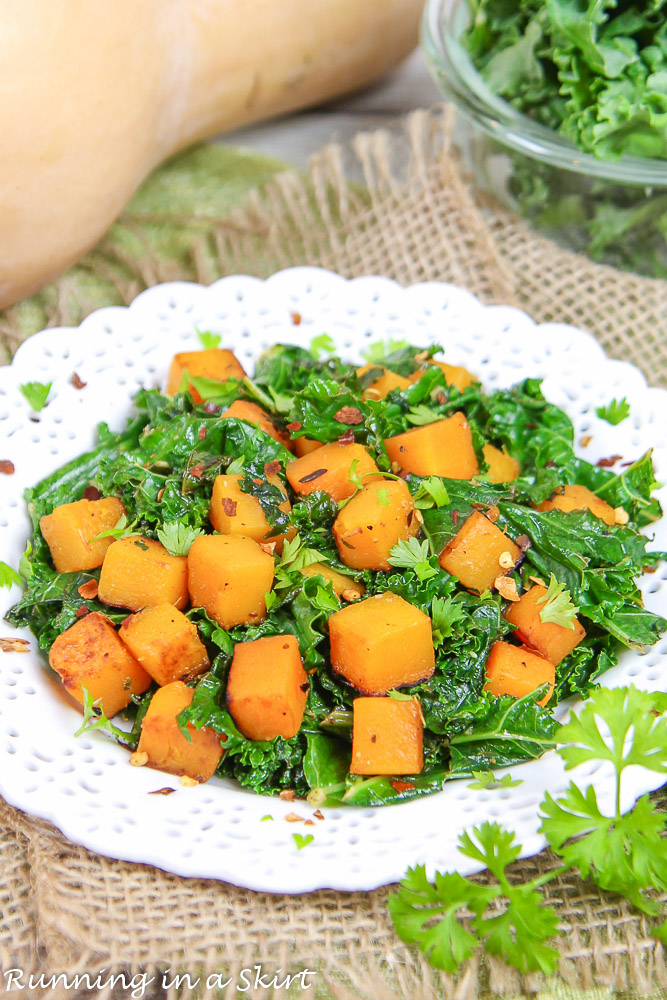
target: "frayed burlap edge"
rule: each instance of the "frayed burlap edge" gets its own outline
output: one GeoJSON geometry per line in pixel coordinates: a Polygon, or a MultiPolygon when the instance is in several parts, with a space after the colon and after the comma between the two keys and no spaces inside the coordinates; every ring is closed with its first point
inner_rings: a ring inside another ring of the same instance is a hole
{"type": "MultiPolygon", "coordinates": [[[[433,971],[423,959],[396,938],[386,912],[387,889],[349,894],[324,891],[298,897],[261,895],[213,881],[182,879],[152,868],[105,859],[67,842],[53,827],[0,804],[0,903],[0,960],[2,967],[49,973],[146,972],[160,982],[163,969],[181,970],[203,980],[197,988],[181,987],[179,998],[206,996],[205,978],[220,973],[233,981],[223,996],[235,996],[239,972],[260,962],[266,970],[316,969],[319,995],[345,1000],[351,996],[379,1000],[412,997],[476,1000],[488,996],[514,996],[562,986],[605,987],[627,995],[655,996],[667,988],[665,957],[642,916],[626,904],[572,878],[562,877],[548,887],[549,901],[559,912],[565,932],[559,943],[562,957],[557,978],[549,984],[539,975],[523,977],[490,959],[475,958],[454,978],[433,971]]],[[[305,262],[335,269],[348,276],[381,272],[405,284],[425,280],[447,280],[468,288],[484,301],[520,305],[538,319],[577,323],[592,332],[611,354],[642,366],[654,383],[667,380],[666,284],[595,265],[531,234],[519,221],[501,212],[480,209],[470,192],[451,144],[450,112],[416,112],[400,130],[358,136],[351,148],[328,147],[314,158],[307,176],[292,172],[280,175],[229,219],[185,219],[193,235],[186,259],[169,259],[145,235],[141,226],[156,220],[125,215],[119,225],[140,234],[141,252],[133,257],[110,236],[82,264],[108,281],[113,301],[129,302],[144,286],[179,278],[208,282],[238,270],[264,276],[282,267],[305,262]]],[[[56,285],[48,320],[51,325],[71,325],[91,310],[84,294],[67,275],[56,285]]],[[[0,335],[11,351],[23,337],[12,309],[0,319],[0,335]]],[[[553,858],[546,852],[515,867],[518,878],[549,870],[553,858]]],[[[71,990],[46,988],[45,997],[72,996],[71,990]]]]}

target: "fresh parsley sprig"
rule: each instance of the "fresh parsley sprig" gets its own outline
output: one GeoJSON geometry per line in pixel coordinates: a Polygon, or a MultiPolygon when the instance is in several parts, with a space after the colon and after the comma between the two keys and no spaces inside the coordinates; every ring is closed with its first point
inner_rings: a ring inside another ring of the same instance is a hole
{"type": "Polygon", "coordinates": [[[221,341],[221,337],[219,334],[215,334],[209,331],[205,331],[195,328],[199,342],[203,350],[208,350],[217,349],[220,345],[221,341]]]}
{"type": "Polygon", "coordinates": [[[83,701],[83,718],[81,726],[74,734],[75,738],[93,730],[105,731],[121,744],[132,748],[131,734],[114,725],[107,717],[101,705],[101,699],[94,700],[87,688],[82,687],[83,701]]]}
{"type": "Polygon", "coordinates": [[[35,412],[39,412],[46,406],[50,392],[52,387],[52,383],[45,384],[34,381],[19,385],[19,389],[31,408],[35,412]]]}
{"type": "Polygon", "coordinates": [[[564,584],[558,582],[553,572],[550,577],[549,586],[546,593],[535,602],[539,605],[544,604],[539,611],[541,623],[553,623],[574,631],[576,618],[579,608],[573,604],[570,592],[566,589],[564,584]]]}
{"type": "Polygon", "coordinates": [[[202,529],[196,528],[180,523],[165,523],[162,528],[158,528],[157,533],[158,539],[172,556],[187,556],[191,546],[194,540],[203,533],[202,529]]]}
{"type": "Polygon", "coordinates": [[[388,561],[390,565],[399,568],[412,569],[420,581],[424,581],[438,574],[438,569],[431,564],[429,543],[425,540],[420,542],[417,538],[413,537],[407,540],[400,540],[391,550],[388,561]]]}
{"type": "Polygon", "coordinates": [[[625,397],[620,400],[614,399],[606,406],[599,406],[595,411],[598,417],[612,425],[618,425],[630,415],[630,406],[625,397]]]}
{"type": "Polygon", "coordinates": [[[23,587],[23,578],[10,566],[4,562],[0,562],[0,588],[6,587],[9,588],[15,584],[23,587]]]}
{"type": "Polygon", "coordinates": [[[434,507],[438,508],[449,504],[449,494],[442,480],[436,476],[432,476],[423,479],[420,483],[419,487],[413,498],[415,506],[419,509],[430,509],[434,507]]]}
{"type": "Polygon", "coordinates": [[[443,598],[435,597],[432,602],[431,614],[433,635],[433,643],[436,648],[442,645],[444,641],[455,633],[456,624],[465,618],[465,608],[450,596],[443,598]]]}
{"type": "MultiPolygon", "coordinates": [[[[459,837],[459,851],[487,868],[493,878],[488,885],[467,879],[455,872],[436,873],[433,882],[426,877],[424,866],[411,869],[387,904],[397,932],[403,940],[420,948],[434,966],[453,972],[480,947],[522,971],[539,970],[549,975],[555,969],[559,955],[550,943],[558,931],[558,915],[546,906],[539,887],[573,868],[603,888],[626,897],[644,912],[657,917],[666,909],[646,894],[650,890],[667,890],[667,816],[657,812],[647,796],[642,796],[631,810],[622,813],[622,777],[626,768],[636,764],[667,775],[667,694],[652,695],[630,687],[595,691],[578,715],[559,729],[560,753],[568,770],[583,764],[603,762],[614,767],[616,782],[615,808],[611,815],[604,814],[592,785],[583,790],[573,783],[559,798],[547,794],[541,807],[542,831],[553,850],[563,859],[563,865],[540,877],[515,885],[507,869],[522,853],[513,833],[489,821],[459,837]]],[[[653,933],[667,943],[667,922],[655,927],[653,933]]]]}

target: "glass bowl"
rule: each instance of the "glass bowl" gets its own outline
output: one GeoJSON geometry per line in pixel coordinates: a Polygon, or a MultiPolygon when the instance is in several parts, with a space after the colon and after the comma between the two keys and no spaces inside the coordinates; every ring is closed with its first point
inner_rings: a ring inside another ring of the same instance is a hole
{"type": "Polygon", "coordinates": [[[583,152],[552,130],[527,117],[489,90],[460,40],[469,19],[467,0],[427,0],[422,25],[422,42],[431,73],[443,95],[458,108],[454,138],[477,189],[528,221],[534,228],[567,248],[588,254],[592,259],[654,277],[667,277],[667,160],[626,157],[603,161],[583,152]]]}

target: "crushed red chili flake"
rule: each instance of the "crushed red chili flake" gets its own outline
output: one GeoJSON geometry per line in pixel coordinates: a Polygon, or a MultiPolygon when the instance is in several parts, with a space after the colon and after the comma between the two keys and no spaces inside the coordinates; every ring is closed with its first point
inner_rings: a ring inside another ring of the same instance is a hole
{"type": "Polygon", "coordinates": [[[320,820],[324,820],[325,818],[321,811],[322,810],[317,809],[313,814],[316,819],[320,820]]]}
{"type": "Polygon", "coordinates": [[[195,478],[200,478],[204,471],[204,465],[200,463],[192,467],[189,471],[190,475],[195,478]]]}
{"type": "Polygon", "coordinates": [[[165,491],[163,487],[158,493],[157,496],[157,502],[159,503],[161,502],[165,491]]]}
{"type": "Polygon", "coordinates": [[[316,825],[312,820],[308,819],[304,821],[304,825],[307,826],[314,826],[316,825]]]}
{"type": "Polygon", "coordinates": [[[304,818],[295,813],[290,813],[285,816],[285,821],[292,823],[301,822],[305,822],[304,818]]]}
{"type": "Polygon", "coordinates": [[[458,510],[454,509],[450,514],[453,525],[456,527],[459,523],[460,515],[458,510]]]}
{"type": "Polygon", "coordinates": [[[74,616],[78,619],[84,617],[90,613],[88,608],[84,606],[77,609],[74,616]]]}
{"type": "Polygon", "coordinates": [[[357,425],[363,423],[363,416],[361,412],[358,408],[346,405],[344,406],[334,414],[334,419],[340,423],[348,425],[357,425]]]}
{"type": "Polygon", "coordinates": [[[300,325],[302,321],[302,317],[300,313],[296,312],[291,312],[290,317],[292,324],[296,326],[300,325]]]}
{"type": "Polygon", "coordinates": [[[222,498],[221,503],[224,512],[226,516],[231,517],[236,516],[238,503],[237,501],[234,501],[228,498],[222,498]]]}
{"type": "Polygon", "coordinates": [[[85,387],[87,383],[83,381],[80,377],[77,372],[74,372],[71,377],[71,383],[75,388],[80,390],[85,387]]]}
{"type": "Polygon", "coordinates": [[[345,445],[354,443],[355,439],[353,430],[350,428],[338,437],[338,444],[345,445]]]}
{"type": "Polygon", "coordinates": [[[208,414],[218,414],[221,410],[221,406],[209,401],[204,404],[204,411],[208,414]]]}
{"type": "Polygon", "coordinates": [[[516,545],[524,552],[531,548],[532,544],[530,537],[524,534],[517,537],[515,541],[516,545]]]}
{"type": "Polygon", "coordinates": [[[473,502],[471,506],[476,510],[479,511],[485,511],[487,506],[487,505],[477,502],[473,502]]]}
{"type": "Polygon", "coordinates": [[[15,471],[15,467],[13,463],[9,460],[0,460],[0,473],[7,475],[12,475],[15,471]]]}
{"type": "Polygon", "coordinates": [[[202,426],[199,430],[198,435],[198,439],[199,441],[203,440],[206,436],[207,432],[206,428],[202,426]]]}
{"type": "Polygon", "coordinates": [[[554,469],[558,468],[557,463],[552,460],[549,460],[545,462],[545,467],[548,468],[554,468],[554,469]]]}
{"type": "Polygon", "coordinates": [[[497,522],[500,515],[499,507],[492,505],[487,511],[486,515],[489,520],[493,523],[497,522]]]}
{"type": "Polygon", "coordinates": [[[616,463],[622,459],[622,455],[613,455],[608,457],[599,459],[596,464],[599,467],[604,468],[608,468],[613,467],[616,463]]]}
{"type": "Polygon", "coordinates": [[[5,652],[12,652],[25,653],[29,652],[29,641],[25,639],[12,637],[0,638],[0,651],[5,652]]]}
{"type": "Polygon", "coordinates": [[[437,398],[437,402],[441,405],[443,405],[448,401],[446,396],[445,395],[442,391],[439,391],[436,398],[437,398]]]}
{"type": "Polygon", "coordinates": [[[276,459],[264,465],[264,472],[266,476],[277,475],[280,470],[281,466],[280,461],[276,459]]]}
{"type": "Polygon", "coordinates": [[[177,790],[172,787],[167,786],[162,788],[157,789],[150,792],[147,794],[154,795],[167,795],[171,794],[177,790]]]}
{"type": "Polygon", "coordinates": [[[397,792],[402,792],[407,790],[411,790],[415,788],[415,784],[411,782],[400,781],[396,780],[392,780],[390,783],[393,789],[397,792]]]}
{"type": "Polygon", "coordinates": [[[635,464],[635,460],[630,460],[621,463],[621,467],[626,468],[631,466],[635,464]]]}
{"type": "Polygon", "coordinates": [[[97,597],[98,593],[98,580],[92,579],[78,587],[78,592],[81,597],[85,599],[93,599],[97,597]]]}
{"type": "Polygon", "coordinates": [[[410,475],[409,471],[404,469],[402,469],[398,472],[398,476],[404,480],[408,479],[410,475]]]}
{"type": "Polygon", "coordinates": [[[286,427],[287,430],[292,432],[297,431],[302,428],[302,424],[298,421],[294,421],[294,422],[287,424],[286,427]]]}
{"type": "Polygon", "coordinates": [[[325,468],[320,468],[309,474],[299,480],[299,483],[303,484],[305,483],[309,483],[318,479],[322,476],[326,474],[328,470],[325,468]]]}
{"type": "Polygon", "coordinates": [[[92,501],[100,499],[102,496],[101,492],[94,486],[90,485],[84,491],[82,497],[83,499],[92,501]]]}
{"type": "Polygon", "coordinates": [[[279,798],[284,801],[294,802],[296,798],[296,793],[292,789],[287,789],[279,792],[279,798]]]}

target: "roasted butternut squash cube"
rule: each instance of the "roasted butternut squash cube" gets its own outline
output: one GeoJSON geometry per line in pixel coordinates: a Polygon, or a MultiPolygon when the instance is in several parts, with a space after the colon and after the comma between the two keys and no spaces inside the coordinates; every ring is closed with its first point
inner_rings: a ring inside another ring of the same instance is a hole
{"type": "Polygon", "coordinates": [[[114,527],[126,509],[118,498],[108,497],[97,500],[82,500],[57,506],[51,514],[43,516],[40,520],[40,530],[49,547],[55,568],[60,573],[77,572],[102,566],[106,552],[114,540],[110,537],[95,539],[99,534],[114,527]]]}
{"type": "Polygon", "coordinates": [[[487,473],[490,482],[494,484],[499,483],[511,482],[519,476],[520,472],[520,466],[517,460],[511,456],[503,449],[499,449],[488,443],[483,446],[483,455],[489,467],[487,473]]]}
{"type": "Polygon", "coordinates": [[[298,458],[310,454],[323,446],[321,442],[305,437],[300,437],[292,440],[293,449],[298,458]]]}
{"type": "Polygon", "coordinates": [[[555,668],[554,664],[525,647],[518,647],[499,640],[493,646],[487,659],[486,670],[487,682],[484,688],[496,696],[508,695],[517,698],[521,698],[548,682],[549,686],[547,693],[538,703],[542,706],[546,705],[551,696],[555,682],[555,668]]]}
{"type": "Polygon", "coordinates": [[[362,775],[406,775],[417,774],[423,770],[423,725],[420,707],[417,700],[401,701],[390,698],[356,698],[353,702],[353,737],[350,773],[362,775]]]}
{"type": "Polygon", "coordinates": [[[181,608],[186,606],[188,597],[187,586],[187,561],[185,556],[172,556],[160,542],[139,536],[132,536],[114,541],[107,550],[100,576],[98,594],[100,600],[105,604],[126,608],[132,611],[165,603],[181,608]]]}
{"type": "MultiPolygon", "coordinates": [[[[185,371],[192,376],[218,381],[226,381],[231,378],[242,380],[246,375],[245,371],[232,352],[218,348],[191,352],[184,352],[176,354],[171,363],[166,391],[168,395],[174,395],[179,389],[185,371]]],[[[200,403],[203,399],[190,383],[188,390],[195,403],[200,403]]]]}
{"type": "Polygon", "coordinates": [[[193,606],[201,607],[224,628],[245,624],[258,624],[266,615],[265,594],[271,589],[274,575],[274,558],[260,548],[259,544],[249,538],[238,535],[206,535],[195,538],[187,557],[188,573],[188,587],[193,606]]]}
{"type": "Polygon", "coordinates": [[[352,568],[389,571],[391,567],[388,560],[392,548],[401,540],[405,540],[419,533],[420,525],[409,489],[403,481],[375,479],[360,489],[341,510],[334,523],[333,530],[341,561],[352,568]]]}
{"type": "Polygon", "coordinates": [[[138,747],[138,753],[146,753],[148,757],[147,766],[175,775],[185,775],[199,782],[205,782],[213,775],[222,757],[224,737],[205,727],[198,729],[190,722],[186,726],[190,739],[185,736],[178,725],[178,715],[191,704],[195,692],[181,681],[175,681],[160,688],[153,696],[143,719],[138,747]]]}
{"type": "Polygon", "coordinates": [[[414,684],[433,676],[435,664],[431,619],[420,610],[395,593],[386,592],[343,607],[329,618],[331,661],[334,672],[340,674],[353,686],[365,694],[378,695],[397,687],[414,684]]]}
{"type": "Polygon", "coordinates": [[[356,475],[361,478],[372,473],[378,473],[378,467],[368,452],[361,444],[343,444],[337,441],[326,445],[316,451],[288,463],[286,471],[289,482],[296,493],[306,496],[317,489],[326,492],[337,502],[352,496],[357,487],[349,479],[354,462],[356,475]]]}
{"type": "Polygon", "coordinates": [[[335,594],[341,599],[346,591],[349,596],[356,594],[358,598],[364,595],[366,589],[364,584],[356,581],[350,577],[346,576],[325,563],[314,563],[300,570],[301,574],[307,577],[322,576],[325,581],[331,582],[335,594]]]}
{"type": "Polygon", "coordinates": [[[288,435],[277,428],[266,411],[256,404],[245,400],[235,400],[228,409],[221,414],[221,419],[232,418],[238,419],[254,425],[291,451],[293,450],[293,444],[288,435]]]}
{"type": "Polygon", "coordinates": [[[542,511],[559,510],[565,512],[569,512],[588,509],[592,514],[601,519],[608,525],[616,524],[616,510],[599,498],[591,491],[583,486],[573,484],[563,486],[547,500],[537,506],[537,510],[542,511]]]}
{"type": "Polygon", "coordinates": [[[573,622],[574,628],[570,628],[551,622],[542,622],[540,612],[545,606],[544,600],[548,589],[537,584],[523,594],[517,602],[512,602],[507,608],[504,614],[505,619],[514,626],[516,636],[527,646],[533,649],[556,666],[575,649],[578,644],[585,638],[585,630],[576,618],[573,622]]]}
{"type": "Polygon", "coordinates": [[[141,694],[149,688],[153,680],[122,642],[110,621],[100,613],[94,612],[82,618],[55,639],[49,653],[49,665],[58,673],[67,691],[83,706],[84,702],[83,687],[88,691],[94,702],[100,699],[103,712],[110,718],[129,705],[133,694],[141,694]]]}
{"type": "Polygon", "coordinates": [[[433,475],[455,479],[470,479],[480,471],[473,445],[472,433],[464,413],[458,412],[447,418],[411,430],[384,440],[384,444],[391,462],[401,469],[424,477],[433,475]]]}
{"type": "Polygon", "coordinates": [[[227,683],[227,706],[238,728],[247,738],[260,741],[269,741],[279,736],[288,739],[296,735],[301,725],[309,689],[309,682],[302,663],[297,639],[293,635],[285,634],[236,644],[227,683]]]}
{"type": "Polygon", "coordinates": [[[177,680],[188,681],[207,670],[210,664],[205,647],[199,638],[197,628],[185,615],[170,603],[146,608],[126,618],[121,625],[119,635],[134,657],[159,685],[163,686],[177,680]]]}
{"type": "MultiPolygon", "coordinates": [[[[385,398],[389,392],[395,389],[405,389],[409,387],[410,383],[409,379],[399,375],[386,368],[382,368],[383,374],[366,388],[362,394],[362,400],[377,400],[385,398]]],[[[357,375],[361,377],[372,368],[377,367],[373,365],[367,365],[357,369],[357,375]]]]}
{"type": "MultiPolygon", "coordinates": [[[[275,543],[277,551],[281,553],[285,538],[291,539],[297,531],[293,525],[288,528],[287,532],[275,535],[271,534],[272,529],[257,498],[241,489],[242,474],[228,474],[215,477],[209,511],[209,519],[214,528],[222,534],[236,534],[248,537],[259,543],[266,540],[275,543]]],[[[279,504],[280,509],[286,513],[291,512],[291,505],[279,477],[274,474],[267,477],[269,483],[281,490],[285,498],[283,503],[279,504]]]]}
{"type": "Polygon", "coordinates": [[[520,558],[521,550],[500,528],[479,511],[474,511],[465,521],[456,535],[439,556],[439,562],[443,569],[459,579],[462,585],[468,589],[479,593],[492,588],[496,579],[510,571],[520,558]]]}

